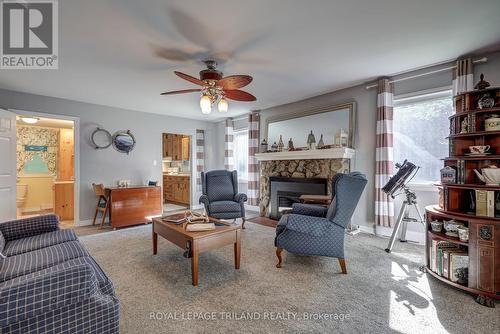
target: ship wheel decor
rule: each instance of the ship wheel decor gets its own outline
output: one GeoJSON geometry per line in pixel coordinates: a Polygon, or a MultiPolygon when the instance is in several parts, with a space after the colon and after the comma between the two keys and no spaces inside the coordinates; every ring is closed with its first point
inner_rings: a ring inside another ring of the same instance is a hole
{"type": "Polygon", "coordinates": [[[223,77],[223,72],[216,70],[217,64],[215,60],[207,60],[203,62],[207,65],[207,69],[200,71],[200,79],[178,71],[173,72],[181,78],[200,86],[201,88],[172,91],[162,93],[161,95],[170,95],[197,92],[201,92],[200,107],[203,114],[210,114],[213,104],[217,103],[219,112],[228,112],[228,103],[226,99],[243,102],[255,101],[256,97],[251,94],[239,89],[246,86],[252,82],[253,78],[248,75],[234,75],[223,77]]]}

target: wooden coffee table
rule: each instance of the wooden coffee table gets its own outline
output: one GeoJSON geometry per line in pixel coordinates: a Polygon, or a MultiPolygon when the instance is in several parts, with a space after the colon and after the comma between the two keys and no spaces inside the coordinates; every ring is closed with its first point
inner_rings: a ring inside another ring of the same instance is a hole
{"type": "MultiPolygon", "coordinates": [[[[157,243],[159,235],[183,249],[188,253],[191,259],[192,283],[194,286],[198,285],[198,260],[200,252],[208,251],[232,244],[234,245],[234,255],[235,269],[240,269],[241,241],[241,225],[234,224],[218,220],[214,218],[209,219],[216,224],[216,230],[195,232],[189,232],[184,229],[182,224],[178,225],[163,221],[162,218],[153,218],[152,230],[153,248],[153,254],[157,255],[157,243]]],[[[169,219],[181,219],[185,214],[168,216],[169,219]]]]}

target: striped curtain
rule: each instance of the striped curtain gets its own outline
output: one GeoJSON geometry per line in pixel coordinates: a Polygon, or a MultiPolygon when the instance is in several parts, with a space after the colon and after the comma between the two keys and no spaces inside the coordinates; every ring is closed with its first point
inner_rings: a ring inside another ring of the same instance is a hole
{"type": "Polygon", "coordinates": [[[473,90],[474,85],[473,82],[473,63],[471,58],[461,59],[456,61],[456,67],[453,73],[453,84],[452,82],[453,90],[453,96],[464,92],[473,90]]]}
{"type": "Polygon", "coordinates": [[[204,150],[205,141],[204,130],[197,129],[196,132],[196,179],[197,191],[201,192],[202,188],[201,172],[205,171],[204,170],[205,159],[204,150]]]}
{"type": "Polygon", "coordinates": [[[227,119],[225,123],[225,146],[224,165],[226,170],[231,171],[233,170],[233,120],[231,119],[227,119]]]}
{"type": "Polygon", "coordinates": [[[393,171],[393,86],[387,78],[383,78],[378,81],[377,110],[376,149],[375,192],[376,190],[375,209],[375,216],[376,224],[380,226],[391,227],[394,219],[394,204],[392,198],[383,192],[382,188],[387,182],[392,175],[393,171]]]}
{"type": "Polygon", "coordinates": [[[260,130],[260,113],[254,112],[249,114],[249,137],[248,144],[249,148],[248,157],[248,189],[247,194],[248,200],[248,204],[256,207],[259,203],[259,180],[260,178],[259,163],[255,156],[259,149],[260,130]]]}

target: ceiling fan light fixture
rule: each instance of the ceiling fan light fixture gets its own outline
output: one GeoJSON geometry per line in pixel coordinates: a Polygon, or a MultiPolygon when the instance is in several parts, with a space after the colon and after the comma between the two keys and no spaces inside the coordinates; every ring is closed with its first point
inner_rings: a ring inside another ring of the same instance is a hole
{"type": "Polygon", "coordinates": [[[218,103],[218,112],[219,112],[223,113],[228,111],[228,103],[226,99],[223,98],[225,97],[221,97],[218,103]]]}
{"type": "Polygon", "coordinates": [[[20,117],[21,121],[27,124],[34,124],[38,123],[39,119],[40,118],[32,117],[20,117]]]}
{"type": "Polygon", "coordinates": [[[203,96],[200,99],[200,107],[203,114],[210,114],[212,107],[212,102],[209,96],[205,95],[201,95],[203,96]]]}

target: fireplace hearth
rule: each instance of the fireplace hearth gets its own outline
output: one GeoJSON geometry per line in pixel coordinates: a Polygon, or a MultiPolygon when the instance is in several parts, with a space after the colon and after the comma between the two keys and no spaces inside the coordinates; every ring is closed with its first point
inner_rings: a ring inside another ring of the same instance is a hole
{"type": "Polygon", "coordinates": [[[304,178],[282,177],[269,177],[270,205],[270,210],[269,217],[272,219],[279,219],[282,214],[279,208],[290,208],[295,203],[300,202],[299,197],[304,194],[313,195],[326,195],[328,191],[328,178],[304,178]]]}

